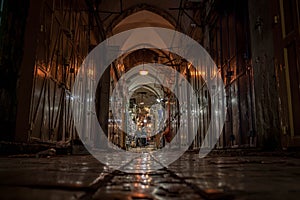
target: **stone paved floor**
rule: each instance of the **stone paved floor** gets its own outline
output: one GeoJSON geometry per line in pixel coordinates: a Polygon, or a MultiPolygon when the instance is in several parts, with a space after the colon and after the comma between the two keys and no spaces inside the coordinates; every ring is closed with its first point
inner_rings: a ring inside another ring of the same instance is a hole
{"type": "Polygon", "coordinates": [[[300,199],[300,159],[296,158],[280,156],[244,156],[222,157],[210,157],[203,159],[199,159],[197,154],[191,153],[185,153],[182,157],[167,168],[145,174],[133,173],[126,173],[118,171],[111,171],[101,164],[91,156],[87,155],[81,156],[56,156],[48,158],[18,158],[0,157],[0,199],[110,199],[114,200],[121,199],[135,200],[148,199],[225,199],[300,199]]]}

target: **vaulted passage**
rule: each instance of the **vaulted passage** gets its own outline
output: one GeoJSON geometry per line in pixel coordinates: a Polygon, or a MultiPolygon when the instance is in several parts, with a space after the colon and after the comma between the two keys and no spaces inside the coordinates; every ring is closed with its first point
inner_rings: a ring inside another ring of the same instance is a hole
{"type": "Polygon", "coordinates": [[[0,154],[0,178],[0,195],[6,198],[46,198],[111,199],[168,199],[175,196],[181,199],[203,199],[261,198],[296,197],[300,192],[296,184],[299,167],[300,127],[300,59],[300,4],[299,0],[228,0],[174,0],[170,1],[152,0],[46,0],[0,0],[0,154]],[[280,179],[280,186],[271,182],[271,178],[280,179]],[[230,174],[234,171],[235,180],[230,180],[230,174]],[[31,176],[37,172],[37,183],[31,176]],[[286,177],[281,175],[287,167],[286,177]],[[241,177],[250,177],[249,181],[241,177]]]}

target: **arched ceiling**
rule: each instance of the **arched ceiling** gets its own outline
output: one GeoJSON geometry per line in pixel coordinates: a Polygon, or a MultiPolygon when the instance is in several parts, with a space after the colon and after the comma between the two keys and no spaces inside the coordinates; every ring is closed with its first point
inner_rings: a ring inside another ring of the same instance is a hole
{"type": "Polygon", "coordinates": [[[164,18],[157,14],[146,10],[142,10],[142,11],[137,12],[125,18],[118,24],[114,27],[112,31],[113,33],[114,34],[127,30],[135,28],[144,27],[161,27],[165,28],[174,29],[174,26],[164,18]]]}
{"type": "Polygon", "coordinates": [[[157,103],[156,99],[160,97],[161,96],[157,96],[156,91],[154,91],[152,87],[155,87],[150,85],[151,86],[143,86],[138,88],[134,90],[131,96],[131,98],[136,99],[136,103],[139,104],[140,102],[144,102],[144,106],[152,106],[152,105],[157,103]]]}

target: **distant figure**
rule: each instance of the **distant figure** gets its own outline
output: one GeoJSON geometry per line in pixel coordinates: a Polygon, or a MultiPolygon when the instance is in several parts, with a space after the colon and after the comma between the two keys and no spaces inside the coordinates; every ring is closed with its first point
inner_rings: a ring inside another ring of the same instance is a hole
{"type": "Polygon", "coordinates": [[[231,134],[230,137],[231,146],[235,145],[234,144],[235,139],[235,135],[231,134]]]}
{"type": "Polygon", "coordinates": [[[127,134],[126,136],[125,142],[126,148],[126,150],[128,150],[130,146],[131,142],[129,137],[128,136],[127,134]]]}
{"type": "Polygon", "coordinates": [[[170,126],[167,126],[164,132],[163,133],[163,134],[165,138],[166,142],[170,143],[173,137],[172,130],[171,132],[170,126]]]}
{"type": "Polygon", "coordinates": [[[143,146],[141,144],[141,142],[140,138],[137,138],[137,146],[139,147],[143,146]]]}
{"type": "Polygon", "coordinates": [[[134,148],[136,147],[136,136],[133,136],[131,142],[131,147],[134,148]]]}
{"type": "Polygon", "coordinates": [[[162,131],[158,134],[160,135],[159,140],[157,146],[157,148],[163,148],[166,144],[166,142],[169,143],[172,141],[173,137],[172,130],[171,132],[170,126],[168,126],[165,128],[166,129],[162,131]]]}
{"type": "Polygon", "coordinates": [[[113,143],[117,146],[119,146],[119,138],[118,134],[115,134],[114,137],[114,142],[113,143]]]}

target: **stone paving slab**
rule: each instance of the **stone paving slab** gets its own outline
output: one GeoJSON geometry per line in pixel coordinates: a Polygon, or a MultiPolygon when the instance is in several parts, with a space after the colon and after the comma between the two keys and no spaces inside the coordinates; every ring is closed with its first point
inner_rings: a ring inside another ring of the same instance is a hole
{"type": "Polygon", "coordinates": [[[174,171],[178,176],[183,178],[187,182],[196,185],[203,190],[211,188],[234,194],[236,199],[300,199],[300,158],[282,157],[267,157],[263,156],[245,157],[221,157],[198,159],[198,154],[186,154],[170,166],[169,165],[169,170],[174,171]]]}
{"type": "Polygon", "coordinates": [[[164,174],[157,176],[155,174],[149,175],[141,175],[137,174],[135,175],[131,174],[127,175],[125,174],[121,174],[116,176],[108,183],[106,187],[101,188],[97,191],[93,197],[95,199],[102,199],[104,196],[110,199],[119,198],[118,196],[122,194],[127,197],[124,198],[138,199],[142,198],[143,199],[202,199],[198,194],[185,184],[176,179],[169,177],[167,181],[164,174]]]}
{"type": "Polygon", "coordinates": [[[16,200],[20,199],[25,200],[33,200],[37,199],[50,200],[75,200],[80,198],[84,193],[85,192],[73,191],[56,190],[48,189],[41,189],[22,187],[13,187],[1,186],[0,189],[0,195],[1,193],[0,199],[11,200],[16,200]]]}
{"type": "Polygon", "coordinates": [[[90,186],[93,182],[104,170],[104,166],[98,162],[91,156],[55,156],[57,157],[45,158],[0,158],[0,185],[19,186],[44,187],[54,188],[77,189],[86,188],[90,186]]]}
{"type": "Polygon", "coordinates": [[[128,167],[132,169],[132,173],[126,173],[118,171],[112,171],[89,155],[85,156],[56,156],[48,158],[18,158],[0,157],[0,199],[111,199],[149,199],[147,200],[156,199],[160,200],[167,199],[280,199],[300,199],[300,159],[291,157],[279,156],[253,156],[211,157],[199,159],[197,154],[191,153],[185,153],[182,157],[168,167],[163,169],[146,173],[134,173],[134,168],[136,163],[129,163],[128,167]]]}

